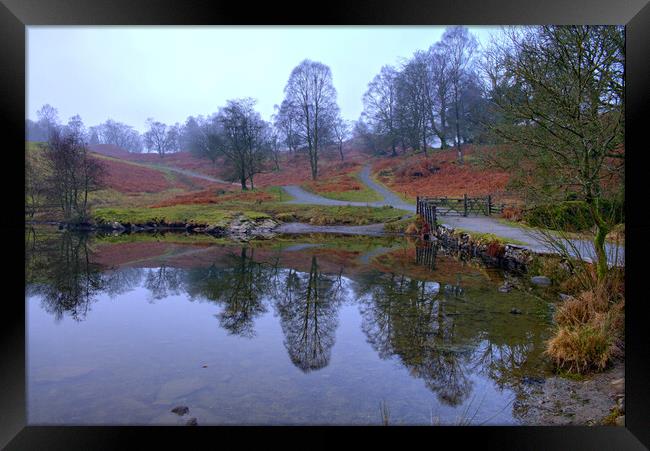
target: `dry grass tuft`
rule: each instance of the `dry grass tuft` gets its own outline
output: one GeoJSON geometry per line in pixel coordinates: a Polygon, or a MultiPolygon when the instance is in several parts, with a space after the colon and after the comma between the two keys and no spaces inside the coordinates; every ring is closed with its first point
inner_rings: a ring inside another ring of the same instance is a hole
{"type": "Polygon", "coordinates": [[[599,371],[607,367],[611,360],[620,354],[624,327],[624,298],[619,292],[618,282],[614,277],[608,279],[589,290],[584,291],[566,301],[557,309],[555,317],[558,327],[556,333],[547,343],[546,354],[552,358],[557,367],[580,374],[584,374],[594,370],[599,371]]]}

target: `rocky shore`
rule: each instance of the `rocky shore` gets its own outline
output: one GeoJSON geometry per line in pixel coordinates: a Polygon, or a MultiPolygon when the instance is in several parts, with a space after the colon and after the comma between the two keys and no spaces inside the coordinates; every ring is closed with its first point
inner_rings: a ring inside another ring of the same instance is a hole
{"type": "Polygon", "coordinates": [[[515,401],[513,410],[525,425],[581,425],[594,426],[601,425],[624,426],[625,422],[624,373],[624,361],[618,361],[614,366],[604,372],[587,376],[580,380],[576,380],[560,376],[554,376],[541,380],[522,380],[527,392],[525,399],[515,401]]]}
{"type": "Polygon", "coordinates": [[[60,229],[65,229],[79,231],[98,231],[116,233],[152,232],[161,231],[182,231],[190,233],[203,233],[218,237],[224,237],[239,241],[247,241],[251,239],[270,239],[278,234],[273,230],[281,223],[271,218],[264,218],[252,219],[242,214],[237,214],[228,222],[213,224],[150,222],[146,223],[126,223],[116,222],[95,224],[91,223],[70,224],[62,223],[56,223],[60,229]]]}

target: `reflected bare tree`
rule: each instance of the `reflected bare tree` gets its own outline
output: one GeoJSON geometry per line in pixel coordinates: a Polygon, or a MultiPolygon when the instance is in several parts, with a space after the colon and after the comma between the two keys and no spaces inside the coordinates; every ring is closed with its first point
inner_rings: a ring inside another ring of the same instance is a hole
{"type": "Polygon", "coordinates": [[[108,271],[103,274],[105,291],[112,297],[123,294],[134,289],[141,284],[145,271],[140,268],[120,268],[112,271],[108,271]]]}
{"type": "Polygon", "coordinates": [[[285,292],[276,299],[276,309],[280,318],[282,329],[285,335],[285,346],[294,365],[306,373],[311,371],[320,369],[328,365],[335,340],[335,333],[338,323],[338,309],[344,296],[344,290],[342,274],[332,276],[324,274],[319,267],[316,256],[313,256],[309,274],[299,272],[291,269],[285,277],[285,292]]]}
{"type": "MultiPolygon", "coordinates": [[[[96,295],[103,290],[102,267],[91,260],[91,254],[88,244],[88,235],[66,232],[55,238],[54,243],[47,243],[42,246],[50,249],[46,254],[42,254],[47,260],[45,265],[34,267],[28,278],[28,294],[42,296],[43,307],[47,312],[53,314],[57,320],[61,320],[65,314],[78,321],[85,319],[90,308],[90,304],[95,301],[96,295]]],[[[40,246],[32,244],[36,250],[40,246]]]]}
{"type": "Polygon", "coordinates": [[[436,393],[442,403],[452,406],[460,405],[466,400],[471,390],[472,385],[466,370],[467,363],[471,357],[471,352],[460,346],[454,346],[457,342],[454,317],[446,313],[444,295],[440,291],[440,283],[413,279],[400,274],[376,274],[360,283],[360,293],[362,300],[361,312],[363,317],[362,328],[367,337],[368,341],[384,360],[396,356],[413,376],[423,379],[427,387],[436,393]]]}
{"type": "Polygon", "coordinates": [[[269,293],[270,278],[273,273],[273,265],[254,261],[254,249],[242,247],[239,253],[231,253],[221,262],[225,268],[214,264],[207,268],[197,268],[189,271],[186,286],[187,293],[193,298],[199,296],[223,305],[223,310],[218,316],[221,326],[231,334],[249,337],[254,337],[254,319],[266,311],[263,301],[265,295],[269,293]]]}
{"type": "Polygon", "coordinates": [[[148,269],[145,278],[144,287],[150,291],[150,301],[159,300],[174,295],[179,295],[182,289],[183,277],[183,269],[173,268],[164,264],[157,268],[152,268],[148,269]]]}

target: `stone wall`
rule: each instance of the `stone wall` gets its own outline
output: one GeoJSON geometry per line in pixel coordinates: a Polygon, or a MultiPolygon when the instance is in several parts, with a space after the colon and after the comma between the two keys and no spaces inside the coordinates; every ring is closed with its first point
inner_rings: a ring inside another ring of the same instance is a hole
{"type": "Polygon", "coordinates": [[[470,233],[461,232],[454,229],[441,225],[437,225],[433,234],[432,239],[437,241],[444,247],[459,253],[461,257],[468,258],[480,258],[487,266],[497,267],[516,272],[526,272],[528,265],[532,262],[533,256],[532,251],[516,245],[485,242],[473,237],[470,233]]]}

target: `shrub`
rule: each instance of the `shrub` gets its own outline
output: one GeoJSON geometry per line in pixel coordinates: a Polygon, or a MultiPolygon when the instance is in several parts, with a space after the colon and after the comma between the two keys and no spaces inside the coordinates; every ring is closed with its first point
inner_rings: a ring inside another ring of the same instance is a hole
{"type": "Polygon", "coordinates": [[[522,208],[517,207],[505,207],[500,215],[507,220],[518,222],[522,220],[524,216],[522,208]]]}
{"type": "MultiPolygon", "coordinates": [[[[553,204],[537,206],[529,210],[525,213],[524,218],[529,225],[554,230],[560,230],[572,232],[577,232],[591,229],[595,224],[591,216],[588,205],[583,201],[566,201],[553,204]]],[[[601,211],[604,217],[613,223],[617,223],[624,222],[624,210],[622,202],[603,200],[601,203],[601,211]]]]}

